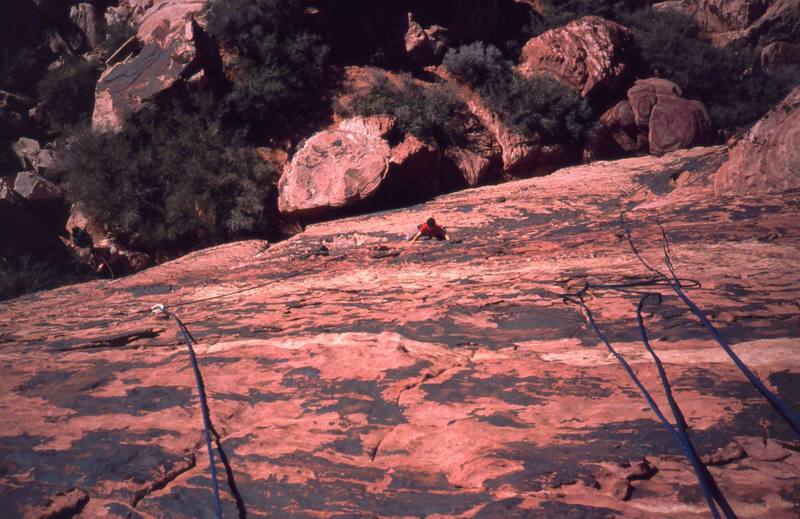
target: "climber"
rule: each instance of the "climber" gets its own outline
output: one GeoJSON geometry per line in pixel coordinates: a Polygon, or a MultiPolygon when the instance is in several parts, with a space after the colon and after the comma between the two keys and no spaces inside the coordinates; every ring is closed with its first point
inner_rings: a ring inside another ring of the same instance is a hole
{"type": "Polygon", "coordinates": [[[450,240],[450,238],[446,231],[446,229],[438,225],[433,217],[429,217],[426,222],[418,226],[417,231],[410,240],[412,244],[417,241],[421,237],[435,238],[438,240],[450,240]]]}

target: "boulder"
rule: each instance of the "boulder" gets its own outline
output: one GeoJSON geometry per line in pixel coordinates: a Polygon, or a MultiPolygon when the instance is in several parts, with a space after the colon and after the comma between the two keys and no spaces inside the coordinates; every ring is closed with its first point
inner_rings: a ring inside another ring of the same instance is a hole
{"type": "Polygon", "coordinates": [[[542,74],[548,75],[579,91],[583,97],[610,95],[623,86],[629,75],[629,62],[631,55],[633,38],[630,30],[619,24],[594,16],[588,16],[572,22],[563,27],[548,31],[528,41],[522,51],[518,70],[525,75],[542,74]]]}
{"type": "Polygon", "coordinates": [[[390,119],[382,117],[342,121],[344,128],[338,125],[315,134],[302,145],[284,171],[279,182],[279,211],[285,215],[305,216],[316,215],[340,208],[351,206],[374,195],[388,172],[391,149],[381,129],[390,119]]]}
{"type": "Polygon", "coordinates": [[[301,217],[317,217],[330,215],[340,209],[364,205],[365,200],[375,204],[393,204],[423,200],[438,193],[440,152],[434,144],[421,141],[413,135],[406,135],[403,141],[392,147],[385,137],[394,129],[394,118],[389,116],[353,117],[342,121],[329,128],[314,135],[303,144],[286,167],[279,182],[279,211],[286,215],[301,217]]]}
{"type": "Polygon", "coordinates": [[[430,64],[441,58],[447,50],[445,35],[446,29],[436,26],[425,29],[413,19],[412,13],[408,13],[408,27],[404,39],[405,51],[410,60],[419,65],[425,65],[430,64]]]}
{"type": "Polygon", "coordinates": [[[32,169],[37,173],[41,174],[55,171],[58,167],[56,156],[54,151],[47,149],[41,149],[39,142],[33,139],[22,137],[10,146],[19,161],[20,165],[23,169],[32,169]]]}
{"type": "Polygon", "coordinates": [[[94,5],[87,3],[81,3],[71,7],[69,15],[70,19],[77,28],[85,47],[94,49],[100,41],[100,27],[98,18],[96,15],[94,5]]]}
{"type": "Polygon", "coordinates": [[[800,87],[796,87],[788,96],[748,131],[745,136],[730,149],[728,161],[715,174],[715,191],[719,194],[749,195],[763,193],[777,193],[800,188],[800,87]]]}
{"type": "Polygon", "coordinates": [[[26,200],[34,202],[60,200],[62,197],[62,192],[56,185],[43,178],[33,171],[24,171],[18,173],[16,176],[13,189],[26,200]]]}
{"type": "Polygon", "coordinates": [[[98,80],[92,123],[94,129],[119,130],[126,114],[136,112],[157,96],[209,66],[214,60],[208,58],[207,53],[216,52],[194,16],[200,12],[205,4],[203,0],[160,0],[147,10],[138,27],[136,34],[143,46],[136,56],[112,66],[104,72],[98,80]]]}
{"type": "Polygon", "coordinates": [[[41,149],[39,142],[32,138],[22,137],[11,145],[12,152],[15,154],[19,161],[22,168],[32,168],[41,149]]]}
{"type": "Polygon", "coordinates": [[[611,140],[625,152],[644,151],[659,155],[679,149],[704,144],[708,141],[711,130],[710,117],[702,102],[683,99],[681,90],[675,83],[659,78],[652,78],[638,81],[628,91],[628,99],[619,103],[606,112],[600,119],[604,134],[610,136],[611,140]]]}

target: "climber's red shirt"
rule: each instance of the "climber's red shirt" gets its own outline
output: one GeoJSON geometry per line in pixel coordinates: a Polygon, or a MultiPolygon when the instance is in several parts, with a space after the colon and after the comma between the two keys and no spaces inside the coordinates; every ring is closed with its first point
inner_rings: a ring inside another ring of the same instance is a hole
{"type": "Polygon", "coordinates": [[[429,226],[426,222],[421,225],[418,229],[421,236],[425,236],[441,240],[445,240],[445,230],[441,227],[435,224],[433,226],[429,226]]]}

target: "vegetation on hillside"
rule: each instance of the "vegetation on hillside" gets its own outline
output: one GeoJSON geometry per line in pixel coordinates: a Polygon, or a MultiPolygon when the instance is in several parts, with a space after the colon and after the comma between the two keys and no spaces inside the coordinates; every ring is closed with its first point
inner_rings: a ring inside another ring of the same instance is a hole
{"type": "Polygon", "coordinates": [[[233,50],[239,58],[239,70],[233,86],[226,99],[232,111],[256,133],[269,136],[287,136],[303,126],[324,105],[323,100],[328,81],[326,65],[329,49],[314,32],[303,23],[304,2],[296,0],[211,0],[207,14],[207,29],[223,45],[233,50]]]}
{"type": "Polygon", "coordinates": [[[84,204],[91,215],[108,225],[119,238],[142,250],[184,250],[251,233],[275,235],[278,223],[273,201],[276,172],[260,159],[239,134],[226,129],[222,123],[222,113],[213,107],[211,98],[194,98],[172,102],[165,107],[147,109],[127,121],[120,133],[84,131],[76,136],[66,152],[66,181],[70,195],[84,204]]]}
{"type": "Polygon", "coordinates": [[[433,140],[441,146],[457,144],[461,142],[462,122],[467,115],[467,109],[447,85],[437,84],[425,87],[408,75],[399,75],[394,81],[382,74],[374,73],[370,80],[368,89],[352,89],[345,92],[343,98],[336,104],[336,111],[341,117],[364,116],[387,114],[396,117],[396,127],[400,137],[406,134],[412,134],[423,140],[433,140]]]}
{"type": "Polygon", "coordinates": [[[527,135],[539,135],[546,144],[563,144],[579,150],[586,135],[593,127],[596,121],[591,105],[575,91],[555,80],[544,77],[524,77],[514,71],[511,63],[507,61],[496,47],[479,42],[449,50],[442,63],[454,76],[475,88],[489,107],[498,113],[506,124],[527,135]]]}
{"type": "Polygon", "coordinates": [[[546,17],[533,17],[525,29],[526,37],[532,37],[552,28],[560,27],[583,16],[594,15],[618,22],[632,29],[639,63],[634,63],[638,77],[659,76],[677,83],[682,89],[685,97],[702,101],[709,110],[713,123],[718,129],[731,131],[754,122],[784,97],[792,87],[800,83],[800,71],[795,67],[769,71],[758,67],[758,58],[752,45],[744,41],[719,49],[703,38],[701,29],[694,19],[672,11],[650,7],[656,2],[648,0],[544,0],[546,17]]]}

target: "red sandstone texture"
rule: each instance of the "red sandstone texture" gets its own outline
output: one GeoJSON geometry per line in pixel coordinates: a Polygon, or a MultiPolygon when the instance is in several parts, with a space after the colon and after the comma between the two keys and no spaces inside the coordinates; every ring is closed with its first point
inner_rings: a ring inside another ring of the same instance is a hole
{"type": "Polygon", "coordinates": [[[627,78],[628,69],[633,39],[630,30],[619,24],[598,17],[588,16],[572,22],[563,27],[548,31],[528,41],[521,51],[519,70],[527,75],[542,74],[550,75],[580,92],[583,96],[615,94],[617,89],[627,78]]]}
{"type": "Polygon", "coordinates": [[[715,186],[718,193],[755,194],[762,192],[781,192],[800,189],[800,87],[797,87],[780,103],[749,130],[742,139],[731,148],[728,161],[715,176],[715,186]]]}
{"type": "MultiPolygon", "coordinates": [[[[798,317],[800,201],[796,194],[714,197],[713,174],[728,157],[724,148],[697,148],[668,154],[571,168],[550,176],[457,192],[418,206],[313,225],[294,238],[265,249],[263,242],[247,241],[206,249],[124,279],[94,282],[26,296],[0,305],[0,516],[213,517],[211,484],[192,369],[174,324],[147,312],[156,302],[171,305],[195,337],[212,416],[231,469],[229,480],[218,456],[225,518],[240,516],[229,483],[233,479],[248,517],[705,517],[709,515],[688,462],[622,370],[562,295],[589,282],[628,282],[650,275],[631,253],[618,222],[623,209],[644,257],[660,266],[662,251],[655,219],[665,224],[678,274],[703,284],[688,292],[761,379],[796,409],[800,406],[800,321],[798,317]],[[445,225],[455,241],[406,243],[403,237],[430,214],[445,225]]],[[[644,314],[649,334],[664,363],[697,448],[739,517],[790,518],[800,512],[800,443],[671,292],[659,288],[665,299],[644,314]]],[[[654,365],[640,343],[635,316],[636,297],[595,291],[588,301],[598,323],[666,410],[654,365]]]]}

